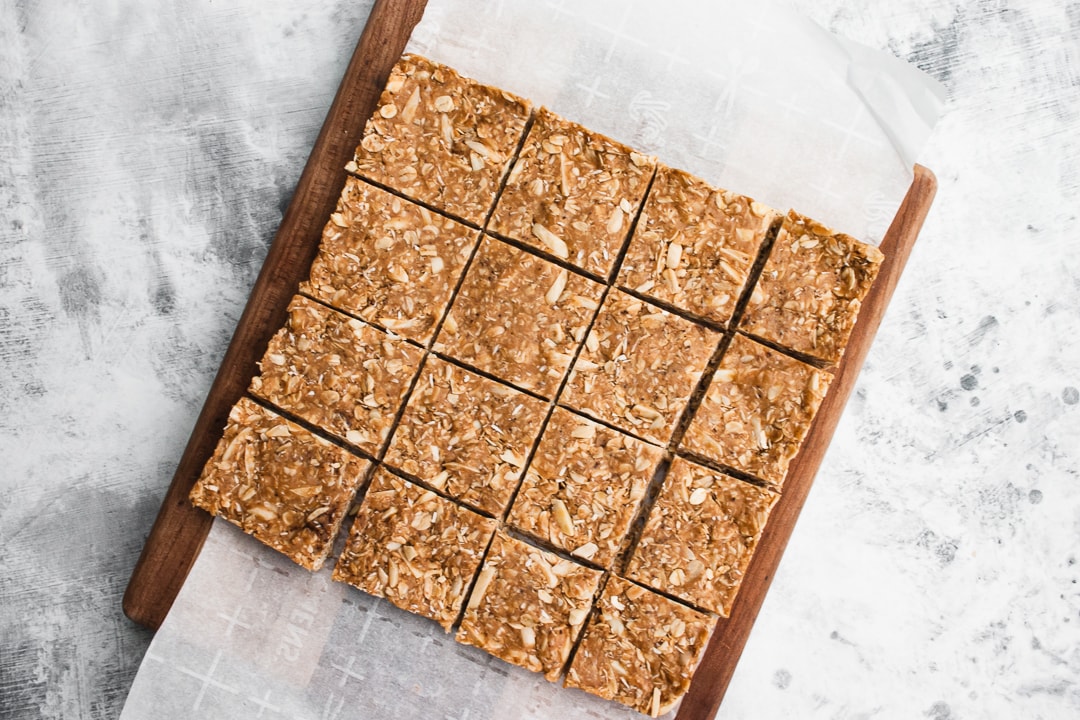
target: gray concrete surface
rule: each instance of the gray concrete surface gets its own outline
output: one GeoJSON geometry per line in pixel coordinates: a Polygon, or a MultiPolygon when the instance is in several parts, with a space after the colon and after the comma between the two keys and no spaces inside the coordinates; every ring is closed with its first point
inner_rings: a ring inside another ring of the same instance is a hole
{"type": "MultiPolygon", "coordinates": [[[[828,28],[909,59],[943,81],[951,92],[948,112],[922,159],[941,179],[940,194],[826,462],[771,592],[720,717],[929,718],[1080,717],[1080,487],[1077,483],[1080,406],[1080,273],[1075,242],[1080,185],[1080,2],[911,0],[875,5],[839,0],[798,5],[828,28]],[[823,657],[832,672],[820,681],[823,657]]],[[[129,573],[367,13],[367,3],[251,0],[73,3],[14,1],[0,6],[0,718],[111,718],[117,715],[150,636],[123,618],[119,603],[129,573]]]]}

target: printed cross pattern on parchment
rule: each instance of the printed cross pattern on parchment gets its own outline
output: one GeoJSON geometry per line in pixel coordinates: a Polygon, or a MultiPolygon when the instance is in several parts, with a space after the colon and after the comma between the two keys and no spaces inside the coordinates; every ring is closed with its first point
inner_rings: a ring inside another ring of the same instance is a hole
{"type": "Polygon", "coordinates": [[[255,705],[259,708],[256,718],[262,718],[265,711],[269,711],[275,714],[280,713],[282,709],[269,701],[271,694],[271,690],[266,690],[262,698],[252,696],[248,697],[249,702],[255,705]]]}
{"type": "Polygon", "coordinates": [[[217,616],[225,620],[226,624],[225,637],[231,637],[235,627],[239,627],[248,631],[253,626],[249,623],[243,622],[240,618],[246,608],[240,604],[236,604],[232,615],[221,612],[217,612],[217,616]]]}
{"type": "Polygon", "coordinates": [[[236,688],[215,679],[214,675],[219,665],[223,653],[223,649],[218,649],[216,652],[209,668],[204,674],[186,667],[177,667],[178,671],[201,682],[200,688],[193,702],[192,711],[198,711],[207,692],[210,687],[235,695],[240,691],[236,688]]]}

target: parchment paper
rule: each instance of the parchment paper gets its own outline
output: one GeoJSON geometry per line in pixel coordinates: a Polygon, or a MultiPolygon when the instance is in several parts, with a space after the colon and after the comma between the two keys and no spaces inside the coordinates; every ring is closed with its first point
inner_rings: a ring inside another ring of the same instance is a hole
{"type": "MultiPolygon", "coordinates": [[[[786,211],[789,206],[867,241],[880,241],[911,180],[911,165],[938,118],[944,93],[937,83],[893,57],[839,39],[787,9],[758,2],[658,2],[643,0],[574,1],[432,0],[407,49],[447,63],[468,75],[503,87],[711,181],[786,211]]],[[[122,715],[123,720],[190,718],[435,718],[451,720],[642,717],[619,706],[558,686],[453,641],[439,626],[330,580],[330,568],[311,575],[222,521],[216,521],[196,565],[142,662],[122,715]]]]}

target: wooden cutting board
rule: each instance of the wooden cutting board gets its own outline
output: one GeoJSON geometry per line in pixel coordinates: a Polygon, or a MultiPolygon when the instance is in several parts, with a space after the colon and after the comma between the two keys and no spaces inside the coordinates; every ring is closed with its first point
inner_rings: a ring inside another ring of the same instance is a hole
{"type": "MultiPolygon", "coordinates": [[[[218,441],[232,405],[242,396],[271,335],[285,322],[287,305],[316,255],[324,223],[333,210],[345,180],[344,167],[359,142],[366,119],[374,111],[383,86],[424,11],[426,0],[376,0],[369,18],[247,304],[128,585],[123,601],[124,613],[135,622],[155,630],[161,624],[198,555],[212,523],[212,517],[188,503],[187,496],[218,441]]],[[[785,485],[747,572],[730,618],[721,619],[677,716],[678,720],[706,720],[715,716],[812,483],[936,192],[936,178],[928,169],[916,165],[913,182],[880,247],[886,258],[860,313],[847,350],[804,445],[790,469],[785,485]]]]}

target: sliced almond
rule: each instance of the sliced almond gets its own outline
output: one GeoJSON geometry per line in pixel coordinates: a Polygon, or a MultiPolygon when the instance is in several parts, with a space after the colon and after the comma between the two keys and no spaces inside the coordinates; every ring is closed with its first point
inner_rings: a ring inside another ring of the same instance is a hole
{"type": "Polygon", "coordinates": [[[595,556],[599,549],[596,543],[590,541],[573,550],[571,554],[587,559],[591,559],[595,556]]]}
{"type": "Polygon", "coordinates": [[[678,294],[680,291],[680,286],[674,270],[668,267],[663,273],[663,277],[669,289],[672,293],[678,294]]]}
{"type": "Polygon", "coordinates": [[[520,468],[524,465],[524,457],[507,448],[501,453],[500,458],[502,461],[515,467],[520,468]]]}
{"type": "Polygon", "coordinates": [[[437,489],[442,489],[446,486],[449,476],[449,471],[443,470],[434,476],[428,481],[431,486],[437,489]]]}
{"type": "Polygon", "coordinates": [[[411,123],[415,116],[420,100],[420,89],[418,85],[413,91],[409,98],[406,102],[400,113],[402,122],[411,123]]]}
{"type": "Polygon", "coordinates": [[[671,242],[668,247],[665,262],[667,267],[673,269],[677,269],[681,261],[682,253],[683,249],[681,244],[677,242],[671,242]]]}
{"type": "Polygon", "coordinates": [[[534,566],[544,575],[549,588],[555,588],[559,583],[558,577],[554,572],[552,568],[544,558],[538,553],[531,553],[530,558],[534,566]]]}
{"type": "Polygon", "coordinates": [[[561,191],[564,197],[570,197],[573,187],[573,179],[571,169],[571,164],[565,154],[560,153],[560,173],[561,191]]]}
{"type": "Polygon", "coordinates": [[[555,280],[545,295],[545,299],[549,304],[554,305],[559,301],[566,286],[568,281],[568,270],[562,269],[557,276],[555,280]]]}
{"type": "Polygon", "coordinates": [[[468,140],[464,142],[466,146],[486,160],[490,160],[494,161],[498,160],[495,152],[482,143],[472,140],[468,140]]]}
{"type": "Polygon", "coordinates": [[[523,647],[530,649],[535,647],[536,636],[533,628],[529,627],[522,627],[520,631],[523,647]]]}
{"type": "Polygon", "coordinates": [[[478,607],[481,603],[496,572],[494,567],[487,566],[482,569],[478,576],[472,593],[468,602],[467,609],[472,610],[478,607]]]}
{"type": "Polygon", "coordinates": [[[277,514],[265,506],[255,506],[249,510],[249,513],[267,522],[273,521],[277,518],[277,514]]]}
{"type": "Polygon", "coordinates": [[[387,270],[387,275],[396,282],[404,284],[408,284],[410,280],[409,276],[404,269],[396,265],[391,265],[387,270]]]}
{"type": "Polygon", "coordinates": [[[538,223],[534,223],[532,227],[533,234],[555,255],[560,258],[565,259],[569,257],[569,252],[566,243],[547,228],[538,223]]]}
{"type": "Polygon", "coordinates": [[[616,206],[613,210],[606,224],[606,229],[609,234],[614,234],[618,233],[622,230],[625,216],[625,214],[621,207],[616,206]]]}
{"type": "Polygon", "coordinates": [[[572,561],[561,559],[551,568],[557,577],[564,577],[574,570],[576,566],[572,561]]]}
{"type": "Polygon", "coordinates": [[[553,516],[561,532],[566,536],[573,536],[575,532],[575,527],[564,502],[558,498],[554,498],[551,505],[553,516]]]}
{"type": "Polygon", "coordinates": [[[586,608],[573,608],[568,614],[568,621],[571,626],[578,626],[582,624],[588,616],[589,608],[585,607],[586,608]]]}
{"type": "Polygon", "coordinates": [[[306,520],[307,522],[311,522],[317,519],[323,515],[329,512],[331,508],[328,506],[324,506],[318,508],[307,515],[306,520]]]}
{"type": "Polygon", "coordinates": [[[635,404],[631,410],[634,415],[650,420],[654,420],[658,418],[662,417],[661,413],[653,408],[640,404],[635,404]]]}
{"type": "Polygon", "coordinates": [[[274,438],[287,437],[291,436],[290,430],[285,423],[281,423],[274,426],[265,431],[265,436],[274,438]]]}
{"type": "Polygon", "coordinates": [[[596,426],[590,423],[582,423],[574,428],[571,432],[571,436],[578,439],[593,439],[596,435],[596,426]]]}
{"type": "Polygon", "coordinates": [[[707,488],[696,488],[691,494],[689,498],[689,504],[696,506],[702,504],[707,498],[709,493],[707,488]]]}

